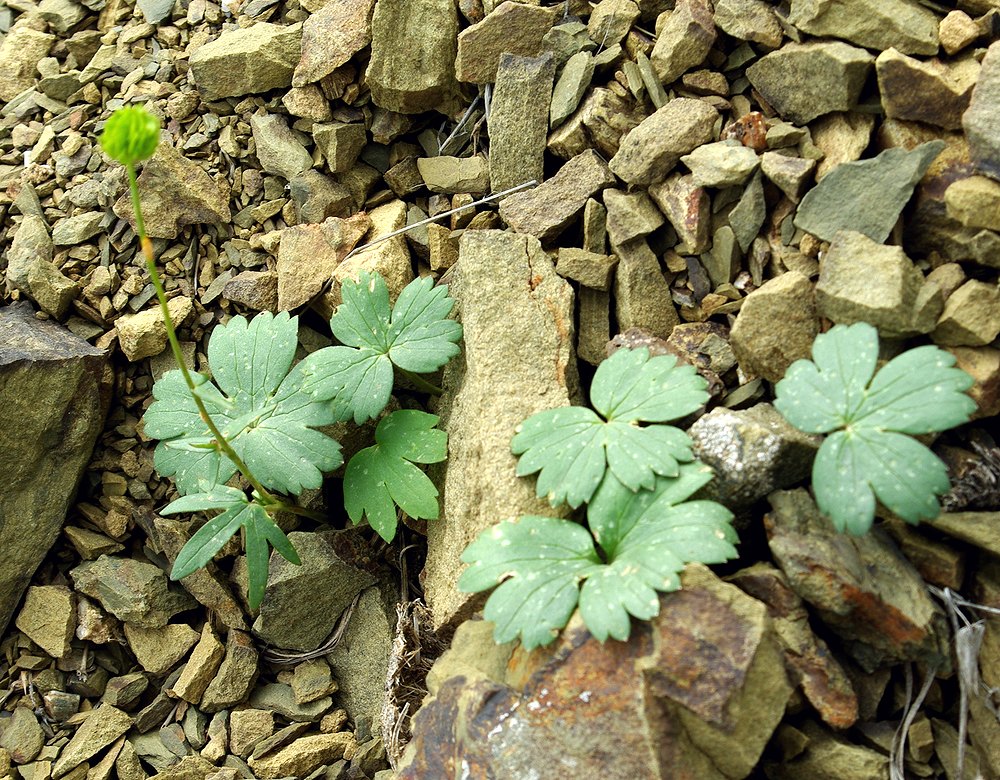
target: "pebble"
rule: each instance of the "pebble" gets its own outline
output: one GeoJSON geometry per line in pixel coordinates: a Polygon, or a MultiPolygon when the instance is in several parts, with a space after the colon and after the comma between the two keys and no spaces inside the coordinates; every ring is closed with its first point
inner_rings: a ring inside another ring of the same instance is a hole
{"type": "Polygon", "coordinates": [[[535,188],[508,196],[500,204],[500,217],[518,232],[533,235],[544,242],[553,239],[563,232],[582,211],[588,199],[616,183],[607,165],[596,152],[590,150],[579,155],[563,165],[558,172],[535,188]]]}
{"type": "MultiPolygon", "coordinates": [[[[126,358],[132,363],[161,353],[167,346],[167,334],[161,310],[158,305],[145,311],[132,315],[123,315],[116,322],[119,345],[126,358]]],[[[193,314],[193,301],[185,296],[179,296],[167,302],[173,324],[178,327],[193,314]]]]}
{"type": "Polygon", "coordinates": [[[302,33],[302,24],[282,25],[261,22],[252,26],[225,31],[218,38],[197,48],[190,56],[190,69],[195,82],[204,99],[209,100],[266,92],[273,89],[291,86],[293,72],[299,61],[302,33]]]}
{"type": "Polygon", "coordinates": [[[848,111],[855,107],[874,59],[867,51],[841,42],[827,41],[813,41],[808,43],[790,43],[764,56],[746,70],[746,76],[753,86],[781,117],[796,124],[805,124],[822,115],[840,111],[848,111]],[[801,79],[802,72],[811,74],[807,80],[801,79]]]}
{"type": "Polygon", "coordinates": [[[633,185],[649,185],[663,180],[683,155],[710,141],[713,135],[713,129],[719,115],[716,109],[704,101],[688,98],[675,98],[649,116],[623,138],[618,150],[609,163],[612,172],[627,183],[633,185]]]}
{"type": "Polygon", "coordinates": [[[22,607],[15,621],[15,625],[22,631],[46,653],[54,658],[60,659],[68,655],[76,627],[76,603],[75,594],[65,586],[49,585],[47,586],[32,586],[27,589],[22,607]]]}

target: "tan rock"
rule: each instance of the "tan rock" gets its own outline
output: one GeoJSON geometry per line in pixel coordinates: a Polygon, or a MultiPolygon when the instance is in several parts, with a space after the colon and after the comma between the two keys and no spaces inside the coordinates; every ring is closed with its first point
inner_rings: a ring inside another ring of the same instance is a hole
{"type": "Polygon", "coordinates": [[[954,292],[947,300],[937,325],[930,337],[938,344],[949,346],[983,346],[993,341],[1000,333],[1000,291],[996,284],[970,279],[954,292]]]}
{"type": "Polygon", "coordinates": [[[230,743],[229,747],[232,753],[244,759],[248,758],[258,743],[271,736],[275,730],[274,712],[258,709],[249,708],[232,711],[230,718],[230,743]]]}
{"type": "Polygon", "coordinates": [[[209,622],[206,623],[202,630],[201,636],[188,662],[170,691],[171,694],[198,706],[206,689],[217,673],[225,655],[225,648],[209,622]]]}
{"type": "Polygon", "coordinates": [[[329,2],[308,17],[303,24],[301,43],[301,57],[295,69],[292,84],[296,86],[304,86],[318,81],[349,61],[351,57],[371,42],[372,34],[371,28],[374,0],[343,0],[335,2],[329,2]]]}
{"type": "Polygon", "coordinates": [[[963,370],[973,378],[974,384],[967,392],[977,403],[978,409],[973,418],[988,418],[1000,414],[1000,350],[989,346],[979,347],[947,347],[948,351],[956,357],[956,367],[963,370]]]}
{"type": "Polygon", "coordinates": [[[249,634],[235,630],[230,630],[226,641],[226,653],[215,677],[211,679],[201,699],[200,708],[205,712],[214,713],[231,707],[245,700],[250,693],[257,678],[259,654],[249,634]]]}
{"type": "Polygon", "coordinates": [[[672,11],[666,11],[658,17],[656,27],[657,39],[650,55],[650,61],[657,76],[662,83],[669,84],[679,78],[683,73],[702,64],[715,41],[716,31],[711,5],[705,0],[679,0],[672,11]]]}
{"type": "Polygon", "coordinates": [[[525,56],[537,56],[541,51],[543,38],[559,17],[561,13],[560,9],[534,6],[508,0],[499,5],[480,22],[465,29],[458,36],[457,57],[454,62],[456,78],[461,82],[490,83],[495,82],[500,55],[504,53],[525,56]]]}
{"type": "Polygon", "coordinates": [[[607,255],[590,252],[582,249],[567,247],[559,247],[557,254],[557,263],[556,270],[559,275],[580,282],[580,284],[595,290],[609,291],[612,277],[618,260],[614,255],[607,255]]]}
{"type": "Polygon", "coordinates": [[[467,193],[477,195],[485,194],[490,188],[490,165],[481,154],[470,157],[457,157],[441,156],[416,159],[416,165],[424,183],[431,192],[448,194],[467,193]]]}
{"type": "Polygon", "coordinates": [[[971,176],[953,182],[945,192],[944,198],[948,215],[957,220],[967,227],[984,228],[995,231],[1000,230],[1000,182],[984,176],[971,176]]]}
{"type": "Polygon", "coordinates": [[[125,633],[129,645],[143,669],[154,675],[166,674],[178,664],[198,640],[198,633],[185,624],[169,625],[159,629],[149,629],[125,623],[125,633]]]}
{"type": "Polygon", "coordinates": [[[877,57],[875,64],[882,104],[888,118],[917,121],[949,129],[961,129],[962,115],[969,104],[980,68],[979,64],[972,56],[947,63],[935,60],[924,62],[889,48],[877,57]]]}
{"type": "MultiPolygon", "coordinates": [[[[129,361],[134,362],[159,354],[167,347],[167,333],[161,309],[157,306],[134,315],[124,315],[116,321],[116,327],[122,352],[129,361]]],[[[168,301],[168,310],[175,328],[180,327],[193,313],[193,303],[191,297],[179,296],[168,301]]]]}
{"type": "Polygon", "coordinates": [[[132,719],[128,714],[108,704],[102,704],[89,714],[83,724],[61,751],[58,759],[53,766],[52,778],[62,777],[126,733],[132,727],[132,719]]]}
{"type": "Polygon", "coordinates": [[[338,732],[331,734],[320,734],[300,738],[283,748],[259,758],[250,758],[249,765],[261,780],[268,780],[285,777],[304,777],[319,767],[345,757],[351,757],[358,746],[351,732],[338,732]]]}
{"type": "Polygon", "coordinates": [[[942,47],[948,55],[953,55],[965,48],[977,39],[981,33],[979,26],[964,10],[952,10],[939,22],[939,38],[942,47]]]}
{"type": "Polygon", "coordinates": [[[22,608],[15,621],[15,625],[48,654],[55,658],[62,658],[69,653],[76,626],[76,606],[74,593],[66,586],[32,586],[28,588],[22,608]]]}
{"type": "Polygon", "coordinates": [[[47,55],[55,39],[54,35],[34,29],[26,24],[16,24],[0,43],[0,101],[10,101],[18,94],[34,85],[35,81],[36,67],[39,61],[47,55]]]}

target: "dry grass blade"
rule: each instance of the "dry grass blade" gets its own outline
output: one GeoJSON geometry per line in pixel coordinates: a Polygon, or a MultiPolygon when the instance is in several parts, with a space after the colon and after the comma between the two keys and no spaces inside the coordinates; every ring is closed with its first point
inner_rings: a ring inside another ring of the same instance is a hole
{"type": "Polygon", "coordinates": [[[340,642],[350,623],[351,618],[361,596],[360,591],[341,615],[333,631],[327,640],[316,649],[308,652],[294,653],[285,652],[276,648],[265,648],[262,653],[264,659],[273,664],[280,666],[289,666],[326,655],[333,651],[340,642]]]}

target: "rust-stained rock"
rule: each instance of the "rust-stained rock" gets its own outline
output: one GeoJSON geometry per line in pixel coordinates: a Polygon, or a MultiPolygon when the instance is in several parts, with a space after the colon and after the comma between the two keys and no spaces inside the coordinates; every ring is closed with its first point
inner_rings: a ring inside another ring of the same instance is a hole
{"type": "Polygon", "coordinates": [[[809,616],[800,599],[791,589],[784,575],[770,564],[759,563],[726,579],[767,605],[791,677],[801,688],[805,696],[827,724],[835,729],[845,729],[855,724],[858,716],[858,701],[846,672],[830,651],[826,643],[815,635],[809,625],[809,616]]]}
{"type": "Polygon", "coordinates": [[[764,520],[772,555],[788,579],[791,588],[814,608],[814,613],[843,639],[845,647],[862,667],[870,671],[884,664],[914,661],[947,667],[950,663],[946,617],[927,592],[924,581],[883,532],[876,528],[864,536],[856,537],[836,532],[803,488],[790,491],[778,491],[769,496],[773,511],[766,514],[764,520]]]}
{"type": "Polygon", "coordinates": [[[650,196],[667,218],[678,234],[679,243],[675,248],[680,254],[699,254],[707,250],[710,245],[709,229],[711,225],[710,198],[705,188],[696,184],[690,174],[674,173],[664,180],[651,186],[648,191],[650,196]]]}
{"type": "Polygon", "coordinates": [[[465,664],[452,666],[458,674],[436,684],[431,698],[414,718],[414,736],[399,767],[399,780],[463,777],[475,780],[530,777],[539,780],[564,780],[569,777],[621,780],[734,780],[749,776],[784,712],[791,690],[765,605],[720,580],[703,566],[693,565],[684,572],[683,590],[661,597],[661,613],[652,623],[635,623],[630,641],[598,643],[575,618],[553,646],[527,654],[518,648],[508,665],[505,684],[465,664]]]}

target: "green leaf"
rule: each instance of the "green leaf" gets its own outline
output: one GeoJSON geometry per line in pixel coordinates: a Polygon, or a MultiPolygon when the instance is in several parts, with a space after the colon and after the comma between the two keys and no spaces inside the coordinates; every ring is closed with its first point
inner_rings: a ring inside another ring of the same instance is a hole
{"type": "Polygon", "coordinates": [[[814,491],[819,509],[830,517],[836,529],[858,535],[869,531],[874,518],[876,497],[892,512],[911,523],[936,517],[941,509],[935,496],[947,492],[950,486],[945,466],[930,450],[912,438],[899,433],[860,429],[849,432],[839,431],[828,437],[821,446],[814,461],[812,473],[814,491]]]}
{"type": "Polygon", "coordinates": [[[658,592],[678,589],[680,572],[688,562],[720,563],[736,556],[736,536],[730,524],[733,515],[721,505],[707,501],[680,503],[711,477],[700,464],[685,464],[675,479],[657,479],[653,490],[632,491],[609,474],[588,509],[588,522],[608,561],[602,562],[590,534],[582,527],[567,520],[530,516],[504,522],[482,533],[463,553],[462,561],[471,564],[458,581],[459,590],[477,592],[499,585],[487,601],[483,617],[496,623],[495,638],[500,643],[519,637],[527,649],[550,642],[568,620],[578,602],[586,627],[602,642],[611,637],[625,641],[630,633],[630,616],[645,620],[659,613],[658,592]]]}
{"type": "Polygon", "coordinates": [[[346,469],[343,484],[345,507],[351,520],[357,525],[366,516],[370,525],[387,541],[393,541],[396,529],[396,505],[412,518],[436,519],[438,515],[437,490],[431,481],[414,463],[432,463],[444,460],[447,455],[447,434],[434,428],[438,421],[436,416],[415,410],[398,410],[381,420],[375,431],[376,445],[360,451],[351,458],[346,469]]]}
{"type": "Polygon", "coordinates": [[[388,402],[393,382],[393,365],[405,371],[424,373],[435,371],[459,352],[458,342],[462,334],[461,325],[447,318],[454,304],[444,285],[435,287],[431,278],[417,278],[405,287],[390,312],[389,292],[381,275],[362,272],[357,283],[346,279],[341,287],[343,301],[331,319],[331,328],[335,337],[346,346],[314,352],[304,361],[308,387],[319,399],[331,399],[341,420],[352,418],[358,425],[377,416],[388,402]]]}
{"type": "Polygon", "coordinates": [[[900,354],[875,373],[878,345],[877,330],[864,322],[848,326],[838,325],[815,339],[812,361],[796,361],[777,385],[775,406],[795,426],[809,433],[832,433],[823,443],[813,464],[813,487],[819,508],[830,517],[838,530],[859,534],[868,531],[874,519],[876,497],[894,513],[911,523],[933,518],[940,511],[936,496],[949,490],[946,467],[927,448],[904,435],[941,431],[967,421],[977,405],[965,392],[972,384],[972,377],[954,367],[955,357],[934,346],[922,346],[900,354]]]}
{"type": "Polygon", "coordinates": [[[130,106],[116,110],[107,121],[99,140],[100,145],[108,156],[125,165],[137,163],[152,157],[159,143],[160,135],[160,121],[141,106],[130,106]]]}
{"type": "MultiPolygon", "coordinates": [[[[324,475],[343,463],[338,442],[314,429],[337,420],[331,405],[310,392],[301,363],[289,371],[296,345],[297,318],[263,312],[248,323],[241,315],[213,329],[208,348],[209,363],[216,383],[201,378],[197,391],[213,421],[256,477],[267,488],[295,495],[305,488],[319,488],[324,475]]],[[[144,415],[145,434],[162,440],[154,452],[154,464],[161,475],[173,477],[180,493],[198,492],[200,481],[221,485],[237,471],[235,465],[215,449],[204,449],[213,439],[179,371],[168,372],[153,385],[154,402],[144,415]]]]}
{"type": "Polygon", "coordinates": [[[484,618],[495,623],[494,637],[499,644],[519,637],[527,650],[551,642],[569,619],[578,602],[580,581],[602,566],[590,535],[582,526],[566,520],[535,516],[524,516],[514,520],[504,521],[482,533],[462,554],[461,560],[471,565],[459,578],[458,589],[467,592],[479,592],[500,584],[488,600],[484,610],[484,618]]]}
{"type": "Polygon", "coordinates": [[[538,472],[536,489],[538,497],[546,497],[553,506],[566,502],[573,508],[590,500],[608,469],[630,489],[651,488],[658,476],[676,476],[680,463],[694,460],[689,437],[679,429],[662,425],[639,426],[643,422],[661,422],[693,413],[708,400],[705,381],[689,366],[678,366],[672,356],[649,357],[647,348],[633,350],[620,349],[598,367],[591,387],[591,399],[599,413],[580,407],[566,407],[538,412],[519,425],[512,440],[512,452],[520,457],[516,474],[523,476],[538,472]]]}

